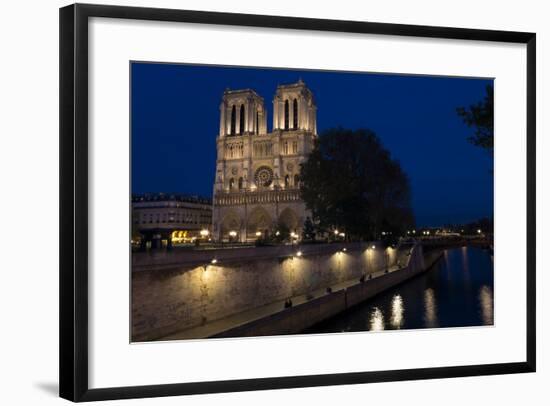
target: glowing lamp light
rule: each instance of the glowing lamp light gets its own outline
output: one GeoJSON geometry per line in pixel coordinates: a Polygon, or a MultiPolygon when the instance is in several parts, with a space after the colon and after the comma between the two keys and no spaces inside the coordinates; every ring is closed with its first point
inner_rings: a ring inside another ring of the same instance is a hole
{"type": "Polygon", "coordinates": [[[211,264],[216,264],[218,262],[216,258],[214,258],[211,260],[211,264]]]}
{"type": "Polygon", "coordinates": [[[254,234],[258,237],[259,237],[263,234],[259,231],[258,231],[254,234]]]}
{"type": "Polygon", "coordinates": [[[375,245],[373,245],[370,247],[374,250],[376,248],[375,245]]]}
{"type": "Polygon", "coordinates": [[[301,257],[302,256],[302,252],[300,251],[299,250],[296,254],[296,256],[301,257]]]}
{"type": "Polygon", "coordinates": [[[209,235],[209,231],[207,229],[203,229],[200,231],[200,235],[203,237],[207,237],[209,235]]]}
{"type": "Polygon", "coordinates": [[[345,233],[341,232],[343,233],[339,233],[339,236],[343,238],[344,236],[345,238],[345,233]]]}
{"type": "Polygon", "coordinates": [[[334,230],[334,234],[337,235],[339,234],[339,231],[338,230],[334,230]]]}
{"type": "Polygon", "coordinates": [[[235,231],[230,231],[229,234],[229,236],[234,237],[238,236],[237,235],[237,232],[235,231]]]}
{"type": "Polygon", "coordinates": [[[280,235],[280,232],[278,231],[276,231],[275,235],[278,236],[280,235]]]}
{"type": "Polygon", "coordinates": [[[342,251],[345,252],[347,251],[347,248],[343,248],[342,251]]]}
{"type": "Polygon", "coordinates": [[[482,230],[480,229],[477,230],[478,234],[481,234],[482,230]]]}

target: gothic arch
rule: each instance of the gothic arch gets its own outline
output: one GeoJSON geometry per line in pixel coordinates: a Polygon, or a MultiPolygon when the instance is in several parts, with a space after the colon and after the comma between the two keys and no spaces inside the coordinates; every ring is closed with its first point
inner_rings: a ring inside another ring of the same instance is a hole
{"type": "Polygon", "coordinates": [[[280,213],[279,218],[279,223],[281,223],[285,225],[290,231],[296,231],[299,227],[298,221],[298,217],[295,212],[291,208],[287,207],[280,213]]]}
{"type": "Polygon", "coordinates": [[[242,222],[240,216],[234,211],[232,210],[224,215],[221,225],[221,232],[223,237],[226,237],[230,231],[236,231],[238,234],[240,231],[242,222]]]}
{"type": "Polygon", "coordinates": [[[230,135],[235,135],[236,133],[236,106],[234,105],[232,106],[231,115],[231,120],[230,127],[231,125],[230,131],[230,135]]]}
{"type": "Polygon", "coordinates": [[[248,216],[247,229],[249,235],[254,236],[257,231],[264,233],[271,228],[273,220],[272,220],[271,216],[265,208],[261,206],[257,206],[252,210],[248,216]]]}
{"type": "Polygon", "coordinates": [[[289,103],[288,99],[286,99],[284,105],[284,129],[287,130],[289,129],[289,103]]]}
{"type": "Polygon", "coordinates": [[[240,109],[240,118],[239,123],[240,121],[239,128],[239,134],[243,134],[244,133],[245,123],[245,108],[244,104],[241,104],[240,109]]]}

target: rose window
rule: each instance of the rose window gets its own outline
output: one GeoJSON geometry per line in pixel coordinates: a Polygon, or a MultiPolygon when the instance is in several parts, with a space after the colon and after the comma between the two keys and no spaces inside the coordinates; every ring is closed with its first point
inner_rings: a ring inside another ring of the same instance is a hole
{"type": "Polygon", "coordinates": [[[258,187],[266,187],[270,186],[273,180],[273,173],[272,169],[266,166],[261,166],[263,167],[258,168],[255,173],[255,182],[258,187]]]}

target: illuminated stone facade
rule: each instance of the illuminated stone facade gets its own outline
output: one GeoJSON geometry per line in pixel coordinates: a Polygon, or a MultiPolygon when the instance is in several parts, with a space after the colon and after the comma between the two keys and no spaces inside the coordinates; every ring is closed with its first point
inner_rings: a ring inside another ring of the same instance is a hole
{"type": "Polygon", "coordinates": [[[300,164],[304,162],[311,151],[317,136],[316,119],[316,107],[312,93],[301,80],[296,83],[278,86],[273,101],[273,131],[267,132],[267,113],[264,106],[264,99],[251,89],[225,90],[220,107],[220,129],[217,141],[217,157],[215,181],[213,195],[213,235],[218,240],[252,241],[276,233],[279,224],[283,224],[291,231],[300,236],[307,213],[305,206],[299,195],[299,178],[300,164]]]}
{"type": "Polygon", "coordinates": [[[149,242],[153,248],[159,248],[163,246],[170,246],[174,243],[193,240],[200,237],[200,230],[211,230],[212,206],[210,200],[196,196],[157,193],[159,194],[145,194],[132,196],[132,238],[139,236],[141,248],[146,248],[149,242]]]}

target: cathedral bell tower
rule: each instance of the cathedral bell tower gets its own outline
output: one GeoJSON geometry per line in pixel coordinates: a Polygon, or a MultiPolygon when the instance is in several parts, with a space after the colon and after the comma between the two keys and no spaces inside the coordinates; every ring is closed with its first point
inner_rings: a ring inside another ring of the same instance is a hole
{"type": "Polygon", "coordinates": [[[264,106],[264,99],[251,89],[233,90],[225,89],[220,106],[220,126],[217,141],[217,161],[216,178],[214,188],[214,193],[223,191],[228,192],[243,190],[250,187],[251,176],[250,172],[251,162],[251,138],[257,136],[265,136],[267,132],[267,116],[264,106]]]}
{"type": "Polygon", "coordinates": [[[306,86],[304,82],[300,79],[297,83],[286,85],[278,85],[276,93],[273,102],[274,115],[273,116],[273,130],[289,131],[296,130],[302,130],[317,135],[316,116],[316,107],[312,93],[306,86]]]}
{"type": "Polygon", "coordinates": [[[219,137],[225,137],[252,134],[266,134],[267,130],[265,109],[264,108],[264,100],[255,91],[250,89],[238,90],[233,90],[226,89],[223,95],[222,101],[220,105],[220,126],[219,137]]]}

